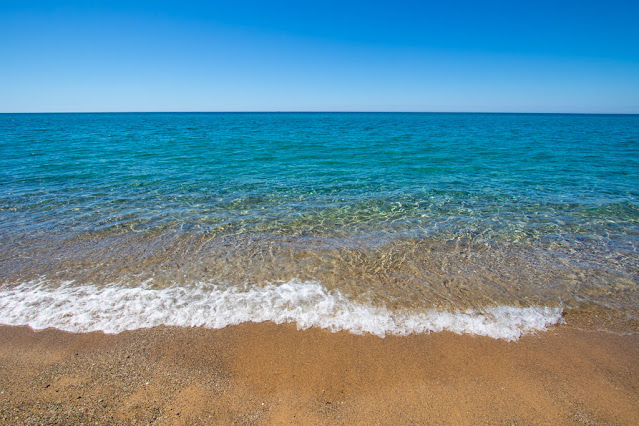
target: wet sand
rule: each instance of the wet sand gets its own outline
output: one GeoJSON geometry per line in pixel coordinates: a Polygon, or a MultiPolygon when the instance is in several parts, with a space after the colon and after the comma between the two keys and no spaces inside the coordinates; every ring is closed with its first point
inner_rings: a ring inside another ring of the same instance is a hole
{"type": "Polygon", "coordinates": [[[381,338],[313,329],[299,332],[294,325],[254,324],[250,323],[219,330],[160,327],[111,335],[101,333],[75,334],[54,330],[34,331],[26,327],[0,326],[0,424],[46,423],[97,423],[218,424],[241,423],[282,424],[356,423],[360,424],[433,423],[466,424],[488,423],[561,424],[639,424],[639,336],[580,331],[569,326],[558,326],[537,336],[527,336],[511,343],[483,337],[461,336],[450,333],[381,338]]]}

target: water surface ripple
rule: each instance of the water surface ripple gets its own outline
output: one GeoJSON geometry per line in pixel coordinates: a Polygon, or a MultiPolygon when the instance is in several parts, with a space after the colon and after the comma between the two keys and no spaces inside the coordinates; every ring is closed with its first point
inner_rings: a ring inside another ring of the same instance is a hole
{"type": "Polygon", "coordinates": [[[394,312],[481,312],[498,307],[562,307],[566,318],[588,327],[627,331],[638,329],[639,317],[639,116],[627,115],[343,113],[152,113],[144,114],[0,114],[0,279],[5,292],[31,282],[42,291],[73,286],[167,289],[180,288],[201,292],[204,284],[219,291],[241,288],[250,293],[275,283],[299,282],[301,287],[318,284],[323,291],[353,303],[394,312]]]}

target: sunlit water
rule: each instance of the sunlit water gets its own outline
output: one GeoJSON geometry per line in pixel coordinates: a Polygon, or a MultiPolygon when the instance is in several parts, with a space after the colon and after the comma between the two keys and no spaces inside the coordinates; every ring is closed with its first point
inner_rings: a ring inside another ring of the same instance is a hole
{"type": "Polygon", "coordinates": [[[161,324],[219,326],[251,320],[269,320],[379,334],[450,330],[509,338],[557,322],[557,311],[587,327],[632,332],[639,323],[639,116],[573,115],[338,113],[296,113],[230,114],[1,114],[0,123],[0,323],[51,326],[78,331],[98,329],[112,331],[161,324]],[[102,310],[104,299],[121,303],[102,310]]]}

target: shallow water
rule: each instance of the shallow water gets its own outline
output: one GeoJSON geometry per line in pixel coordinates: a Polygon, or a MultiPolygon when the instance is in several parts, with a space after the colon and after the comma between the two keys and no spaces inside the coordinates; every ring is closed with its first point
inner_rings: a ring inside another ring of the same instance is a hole
{"type": "MultiPolygon", "coordinates": [[[[413,332],[440,330],[426,325],[423,315],[492,317],[501,328],[531,331],[517,322],[531,311],[518,311],[520,315],[494,316],[495,309],[535,309],[549,320],[533,330],[557,321],[555,309],[586,315],[591,327],[622,331],[636,330],[639,319],[639,116],[584,115],[318,113],[200,114],[1,114],[0,123],[0,323],[50,325],[72,330],[91,329],[118,330],[115,313],[98,312],[89,301],[107,297],[102,289],[111,288],[108,298],[121,300],[128,329],[153,324],[143,304],[152,305],[159,322],[211,306],[206,326],[267,318],[305,324],[318,300],[305,298],[311,288],[335,306],[309,323],[331,328],[341,313],[364,308],[370,331],[354,316],[338,321],[342,330],[404,333],[412,330],[398,317],[414,319],[413,332]],[[240,306],[246,295],[262,298],[273,296],[270,317],[240,306]],[[243,294],[238,305],[218,299],[227,291],[243,294]],[[296,299],[281,299],[289,287],[300,293],[296,299]],[[395,319],[382,326],[379,311],[395,319]],[[169,295],[178,304],[154,303],[169,295]],[[288,308],[301,310],[298,316],[286,314],[288,308]],[[69,321],[55,320],[64,312],[69,321]]],[[[442,328],[505,337],[486,329],[449,325],[442,328]]]]}

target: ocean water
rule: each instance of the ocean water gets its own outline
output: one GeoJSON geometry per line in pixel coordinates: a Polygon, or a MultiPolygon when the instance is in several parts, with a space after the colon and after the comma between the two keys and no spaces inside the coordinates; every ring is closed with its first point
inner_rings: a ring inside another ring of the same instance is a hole
{"type": "Polygon", "coordinates": [[[101,330],[111,332],[160,325],[220,327],[248,321],[294,322],[301,328],[315,327],[380,335],[448,331],[477,334],[512,340],[563,321],[587,328],[631,333],[639,330],[639,115],[337,113],[150,113],[146,114],[0,114],[0,323],[77,331],[101,330]]]}

